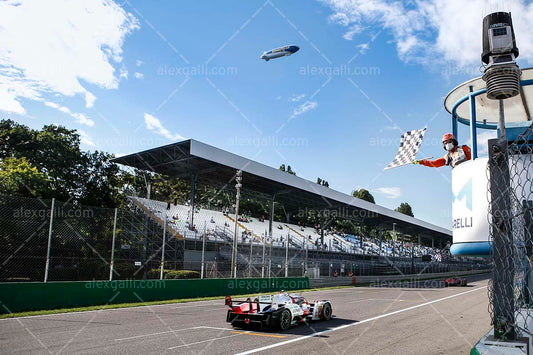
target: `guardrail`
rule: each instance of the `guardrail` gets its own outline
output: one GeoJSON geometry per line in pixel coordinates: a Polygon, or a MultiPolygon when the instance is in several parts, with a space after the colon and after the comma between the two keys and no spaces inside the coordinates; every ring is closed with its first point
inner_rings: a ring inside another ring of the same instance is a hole
{"type": "Polygon", "coordinates": [[[413,281],[425,280],[439,278],[445,278],[455,276],[464,276],[482,274],[490,274],[490,270],[475,270],[473,271],[451,272],[440,273],[418,274],[391,275],[385,276],[377,276],[331,277],[326,278],[310,279],[310,287],[313,288],[327,287],[355,285],[360,284],[374,284],[385,283],[393,281],[402,281],[406,280],[413,281]]]}

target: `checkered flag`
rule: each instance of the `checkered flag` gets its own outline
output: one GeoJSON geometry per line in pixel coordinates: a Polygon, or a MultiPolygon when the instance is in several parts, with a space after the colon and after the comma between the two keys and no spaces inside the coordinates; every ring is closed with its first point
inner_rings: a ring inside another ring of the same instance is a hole
{"type": "Polygon", "coordinates": [[[426,129],[427,128],[423,128],[423,129],[408,131],[401,136],[400,146],[397,154],[393,161],[383,170],[387,170],[396,167],[412,163],[415,159],[418,151],[422,142],[426,129]]]}

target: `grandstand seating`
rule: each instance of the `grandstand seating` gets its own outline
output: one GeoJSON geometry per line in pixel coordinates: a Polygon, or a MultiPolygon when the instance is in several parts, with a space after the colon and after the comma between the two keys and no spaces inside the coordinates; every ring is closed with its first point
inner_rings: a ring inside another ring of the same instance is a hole
{"type": "MultiPolygon", "coordinates": [[[[274,221],[273,226],[272,239],[268,235],[268,220],[262,221],[253,217],[246,217],[246,221],[238,221],[238,244],[252,243],[260,245],[265,242],[282,248],[289,239],[289,248],[296,248],[362,254],[409,257],[413,251],[415,258],[424,255],[431,255],[433,260],[440,261],[442,253],[438,249],[420,245],[415,245],[407,242],[402,245],[401,241],[382,240],[380,250],[380,242],[375,238],[363,237],[361,242],[361,237],[324,230],[324,244],[320,245],[320,232],[312,227],[274,221]]],[[[226,215],[222,212],[203,208],[195,208],[193,226],[190,226],[191,207],[179,204],[175,205],[160,201],[137,197],[129,197],[136,203],[142,205],[144,211],[159,221],[167,220],[167,225],[177,236],[191,240],[201,240],[205,234],[207,240],[212,241],[231,242],[233,238],[235,225],[235,215],[231,214],[226,215]]]]}

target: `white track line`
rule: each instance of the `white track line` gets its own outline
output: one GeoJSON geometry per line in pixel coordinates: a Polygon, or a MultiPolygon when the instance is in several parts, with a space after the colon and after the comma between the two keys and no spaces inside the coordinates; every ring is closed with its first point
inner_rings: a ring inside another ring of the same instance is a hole
{"type": "Polygon", "coordinates": [[[139,338],[165,334],[172,333],[180,332],[183,331],[197,329],[202,328],[204,327],[193,327],[191,328],[187,328],[172,330],[154,333],[145,334],[128,337],[115,339],[113,340],[117,341],[121,341],[135,339],[139,338]]]}
{"type": "Polygon", "coordinates": [[[186,344],[181,345],[168,348],[168,350],[171,350],[183,347],[188,347],[190,346],[208,342],[213,342],[213,341],[236,336],[242,335],[244,334],[232,334],[232,335],[216,338],[209,339],[192,343],[186,344]]]}
{"type": "MultiPolygon", "coordinates": [[[[5,321],[20,319],[27,319],[44,317],[65,316],[76,315],[97,312],[103,313],[107,312],[118,311],[126,311],[154,307],[161,307],[168,306],[170,307],[182,304],[204,302],[204,304],[191,306],[186,307],[192,307],[211,305],[207,303],[210,302],[214,305],[220,304],[224,301],[222,298],[219,300],[191,301],[183,302],[179,302],[160,304],[146,305],[142,306],[122,307],[104,309],[100,309],[84,311],[80,311],[56,313],[39,315],[4,318],[0,319],[0,322],[5,321]]],[[[178,309],[185,307],[174,307],[178,309]]]]}
{"type": "Polygon", "coordinates": [[[348,324],[326,330],[308,335],[262,347],[243,352],[235,355],[244,355],[251,354],[262,351],[270,349],[292,343],[304,340],[310,338],[322,335],[326,333],[362,324],[393,315],[408,311],[425,306],[442,301],[463,295],[476,291],[487,288],[487,286],[483,286],[478,288],[442,298],[406,308],[395,311],[370,318],[361,321],[348,324]]]}

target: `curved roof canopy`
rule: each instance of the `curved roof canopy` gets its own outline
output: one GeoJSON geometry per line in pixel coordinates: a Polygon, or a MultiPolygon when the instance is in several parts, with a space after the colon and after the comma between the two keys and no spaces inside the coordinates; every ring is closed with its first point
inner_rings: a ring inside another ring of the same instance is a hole
{"type": "MultiPolygon", "coordinates": [[[[521,85],[520,95],[504,100],[505,122],[523,122],[532,120],[533,102],[533,68],[521,69],[521,85]]],[[[454,106],[460,101],[463,101],[456,108],[457,118],[461,123],[469,125],[470,119],[470,106],[468,97],[471,93],[486,89],[486,82],[479,77],[463,83],[452,90],[447,96],[444,102],[445,107],[448,112],[452,114],[454,106]]],[[[486,93],[475,96],[476,108],[476,126],[483,128],[496,129],[499,117],[499,101],[488,99],[486,93]]]]}
{"type": "Polygon", "coordinates": [[[111,161],[143,170],[152,171],[169,177],[190,178],[196,176],[198,181],[234,189],[236,170],[243,170],[242,178],[243,191],[255,196],[270,199],[274,197],[275,201],[282,203],[287,209],[294,213],[307,210],[322,211],[327,215],[375,226],[390,230],[396,223],[396,230],[406,234],[436,237],[437,240],[451,240],[451,231],[446,229],[375,204],[362,200],[279,170],[192,139],[116,158],[111,161]]]}

